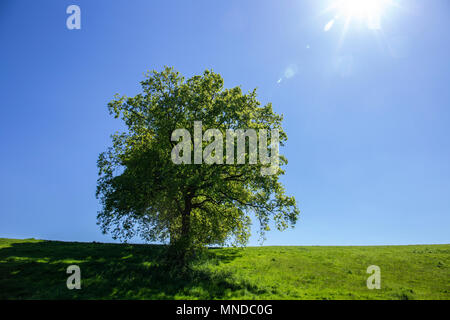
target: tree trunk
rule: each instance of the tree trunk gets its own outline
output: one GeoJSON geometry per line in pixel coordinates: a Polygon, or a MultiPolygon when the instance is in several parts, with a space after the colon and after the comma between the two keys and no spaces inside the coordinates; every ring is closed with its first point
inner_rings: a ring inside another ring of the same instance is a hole
{"type": "Polygon", "coordinates": [[[191,216],[192,204],[191,202],[192,198],[188,195],[185,199],[185,205],[184,210],[182,213],[182,220],[181,233],[179,241],[179,245],[180,261],[183,266],[186,262],[187,254],[190,248],[191,244],[191,237],[190,233],[191,221],[191,216]]]}
{"type": "Polygon", "coordinates": [[[192,196],[189,192],[185,197],[184,202],[184,207],[181,212],[181,229],[174,230],[173,237],[171,233],[170,244],[168,254],[168,261],[171,265],[184,268],[186,266],[187,262],[188,255],[190,251],[192,243],[191,242],[192,238],[191,233],[191,226],[192,196]]]}
{"type": "Polygon", "coordinates": [[[192,206],[190,197],[187,197],[185,200],[185,206],[184,210],[182,214],[182,224],[181,237],[183,238],[187,238],[189,237],[190,229],[190,222],[191,206],[192,206]]]}

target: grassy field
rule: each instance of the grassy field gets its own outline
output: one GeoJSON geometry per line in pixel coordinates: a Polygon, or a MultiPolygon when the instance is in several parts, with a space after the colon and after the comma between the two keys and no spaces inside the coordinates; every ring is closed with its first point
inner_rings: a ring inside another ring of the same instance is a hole
{"type": "Polygon", "coordinates": [[[182,276],[166,269],[160,262],[165,250],[165,246],[46,241],[30,239],[22,240],[0,239],[0,299],[450,299],[450,245],[375,246],[367,247],[299,247],[262,247],[209,249],[204,258],[192,266],[192,271],[182,276]],[[68,290],[66,286],[66,269],[71,263],[81,267],[81,290],[68,290]],[[378,265],[381,269],[381,289],[369,290],[366,286],[368,265],[378,265]]]}

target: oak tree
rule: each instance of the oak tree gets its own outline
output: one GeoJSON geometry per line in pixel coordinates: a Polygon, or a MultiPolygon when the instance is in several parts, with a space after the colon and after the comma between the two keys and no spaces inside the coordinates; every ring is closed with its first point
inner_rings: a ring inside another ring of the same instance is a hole
{"type": "MultiPolygon", "coordinates": [[[[279,179],[284,173],[282,166],[288,162],[284,156],[279,156],[279,165],[272,174],[263,175],[261,169],[266,165],[261,163],[225,164],[190,163],[175,164],[170,156],[177,143],[172,136],[174,130],[184,128],[193,133],[194,121],[202,121],[203,130],[210,128],[219,129],[225,137],[226,130],[249,129],[266,130],[268,142],[272,141],[269,133],[277,130],[280,146],[288,139],[282,127],[282,115],[275,114],[270,103],[262,106],[256,96],[256,89],[244,94],[240,87],[225,88],[221,75],[208,70],[202,74],[186,79],[173,69],[166,67],[163,71],[147,73],[145,79],[141,82],[142,92],[133,97],[117,96],[107,105],[111,114],[123,120],[125,130],[112,135],[112,145],[98,157],[99,176],[96,194],[102,205],[97,217],[98,223],[104,233],[110,232],[114,238],[126,240],[136,235],[146,241],[169,241],[172,246],[178,248],[179,258],[183,261],[192,248],[215,244],[222,245],[229,243],[245,245],[250,235],[251,216],[256,217],[262,235],[267,231],[271,220],[277,229],[282,230],[295,225],[299,214],[295,198],[287,195],[279,179]]],[[[202,141],[202,148],[211,142],[202,141]]],[[[192,154],[195,140],[191,146],[192,154]]]]}

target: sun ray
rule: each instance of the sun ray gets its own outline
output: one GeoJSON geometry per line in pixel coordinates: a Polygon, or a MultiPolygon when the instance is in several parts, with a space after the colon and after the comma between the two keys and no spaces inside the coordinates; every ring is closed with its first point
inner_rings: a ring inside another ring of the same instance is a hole
{"type": "Polygon", "coordinates": [[[325,33],[333,28],[342,27],[338,42],[338,48],[341,48],[350,29],[352,24],[356,22],[362,23],[367,29],[373,31],[377,37],[381,34],[382,28],[382,18],[386,15],[389,8],[396,5],[396,0],[333,0],[329,6],[325,9],[323,13],[331,13],[333,16],[324,26],[325,33]]]}
{"type": "Polygon", "coordinates": [[[381,29],[381,19],[388,7],[393,5],[393,0],[336,0],[325,10],[334,12],[335,20],[342,18],[345,22],[347,28],[352,20],[356,20],[363,21],[368,29],[375,30],[381,29]]]}

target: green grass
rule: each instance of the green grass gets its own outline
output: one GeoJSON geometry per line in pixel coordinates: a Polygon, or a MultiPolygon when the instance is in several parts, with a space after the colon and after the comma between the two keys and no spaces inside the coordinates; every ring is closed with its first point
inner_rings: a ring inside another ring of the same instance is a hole
{"type": "Polygon", "coordinates": [[[0,239],[0,299],[450,299],[450,245],[433,245],[346,247],[305,247],[295,246],[209,249],[204,258],[192,266],[192,270],[182,276],[165,268],[160,262],[165,250],[164,246],[47,241],[30,239],[20,240],[0,239]],[[81,290],[68,290],[66,286],[66,269],[71,263],[81,267],[81,290]],[[366,288],[367,270],[368,265],[378,265],[381,269],[381,290],[370,290],[366,288]]]}

